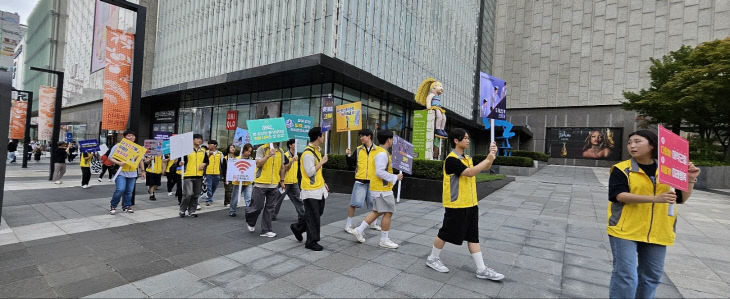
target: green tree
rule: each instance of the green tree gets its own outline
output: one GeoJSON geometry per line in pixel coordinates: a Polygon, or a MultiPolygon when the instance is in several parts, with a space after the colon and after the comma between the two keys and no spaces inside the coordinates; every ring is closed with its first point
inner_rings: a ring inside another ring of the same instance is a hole
{"type": "Polygon", "coordinates": [[[663,124],[676,133],[682,130],[698,133],[701,138],[719,142],[726,157],[730,157],[730,38],[702,43],[695,48],[683,46],[659,59],[651,58],[652,65],[648,71],[652,80],[649,89],[641,89],[638,93],[625,91],[623,96],[628,100],[622,103],[624,109],[636,111],[652,124],[663,124]]]}

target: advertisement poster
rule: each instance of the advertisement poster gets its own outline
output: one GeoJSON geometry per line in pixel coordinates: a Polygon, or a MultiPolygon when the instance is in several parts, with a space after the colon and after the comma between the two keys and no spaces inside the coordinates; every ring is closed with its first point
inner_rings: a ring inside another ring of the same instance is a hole
{"type": "Polygon", "coordinates": [[[88,153],[99,152],[100,150],[99,144],[97,140],[93,139],[89,140],[81,140],[77,143],[79,143],[80,151],[83,153],[88,153]]]}
{"type": "Polygon", "coordinates": [[[432,144],[433,146],[434,141],[433,132],[435,117],[433,113],[429,113],[429,110],[418,110],[413,112],[413,136],[414,158],[429,159],[426,157],[432,157],[434,153],[432,144]]]}
{"type": "Polygon", "coordinates": [[[12,101],[12,106],[10,116],[10,124],[9,139],[23,139],[25,134],[26,120],[28,102],[26,101],[14,100],[16,101],[12,101]]]}
{"type": "Polygon", "coordinates": [[[688,172],[689,162],[689,142],[685,139],[677,135],[660,125],[658,129],[658,139],[659,143],[658,156],[658,178],[659,182],[666,184],[676,189],[687,191],[689,190],[688,172]]]}
{"type": "Polygon", "coordinates": [[[241,147],[245,144],[250,142],[249,133],[248,135],[248,130],[242,129],[240,128],[236,128],[233,143],[236,147],[241,147]]]}
{"type": "Polygon", "coordinates": [[[321,112],[320,125],[322,133],[324,133],[331,130],[332,122],[333,124],[334,110],[334,98],[330,97],[322,98],[321,107],[321,112]]]}
{"type": "Polygon", "coordinates": [[[134,35],[124,31],[113,29],[107,26],[106,65],[104,72],[102,114],[102,129],[107,130],[125,130],[128,120],[131,97],[130,80],[134,35]]]}
{"type": "Polygon", "coordinates": [[[39,107],[38,130],[38,139],[41,140],[51,141],[53,130],[53,121],[55,106],[56,87],[39,86],[39,107]]]}
{"type": "Polygon", "coordinates": [[[121,142],[117,144],[115,151],[112,154],[112,158],[126,164],[131,164],[138,161],[146,152],[145,148],[134,143],[125,138],[123,138],[121,142]]]}
{"type": "Polygon", "coordinates": [[[163,140],[153,139],[146,139],[148,140],[144,140],[144,146],[147,150],[146,156],[162,156],[163,152],[162,150],[162,146],[163,140]]]}
{"type": "Polygon", "coordinates": [[[485,118],[505,120],[506,118],[506,82],[499,78],[480,72],[480,95],[479,100],[480,118],[485,118]]]}
{"type": "Polygon", "coordinates": [[[270,143],[286,141],[289,139],[285,123],[284,118],[266,118],[268,119],[247,120],[247,125],[251,143],[252,145],[256,145],[270,143]]]}
{"type": "Polygon", "coordinates": [[[117,6],[102,2],[99,0],[95,0],[95,6],[94,25],[92,37],[92,51],[90,68],[90,72],[93,73],[105,67],[106,64],[105,59],[107,36],[106,26],[116,29],[118,26],[118,15],[119,9],[117,6]]]}
{"type": "Polygon", "coordinates": [[[169,140],[170,144],[170,159],[174,159],[182,157],[193,152],[193,132],[187,132],[187,133],[171,136],[169,140]]]}
{"type": "Polygon", "coordinates": [[[336,106],[336,126],[337,132],[343,132],[357,130],[362,130],[362,111],[361,102],[352,103],[336,106]]]}
{"type": "Polygon", "coordinates": [[[621,138],[623,132],[623,128],[589,127],[575,127],[573,128],[546,128],[546,153],[553,158],[567,158],[590,159],[611,160],[616,161],[621,160],[622,148],[615,140],[621,138]]]}
{"type": "Polygon", "coordinates": [[[414,151],[414,146],[406,140],[395,135],[393,140],[392,151],[392,167],[410,175],[412,174],[412,170],[414,151]]]}
{"type": "Polygon", "coordinates": [[[226,173],[226,181],[245,181],[247,182],[254,181],[255,177],[256,162],[252,159],[228,159],[227,166],[228,171],[226,173]]]}
{"type": "Polygon", "coordinates": [[[283,116],[288,134],[291,139],[309,140],[308,134],[309,130],[313,127],[313,118],[309,116],[305,116],[288,114],[283,114],[283,116]]]}

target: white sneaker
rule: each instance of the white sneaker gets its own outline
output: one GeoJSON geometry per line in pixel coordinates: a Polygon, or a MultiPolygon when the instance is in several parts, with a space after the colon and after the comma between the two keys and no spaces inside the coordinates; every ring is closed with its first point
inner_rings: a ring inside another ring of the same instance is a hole
{"type": "Polygon", "coordinates": [[[265,233],[259,235],[262,237],[267,237],[272,238],[276,237],[276,233],[272,232],[269,232],[265,233]]]}
{"type": "Polygon", "coordinates": [[[63,182],[59,180],[60,181],[55,181],[54,184],[60,184],[63,182]]]}
{"type": "Polygon", "coordinates": [[[252,227],[248,225],[247,226],[249,232],[253,232],[255,231],[255,227],[252,227]]]}
{"type": "Polygon", "coordinates": [[[196,208],[196,210],[201,210],[201,205],[198,204],[196,208]]]}
{"type": "Polygon", "coordinates": [[[173,192],[168,192],[168,197],[169,197],[173,196],[173,192]]]}
{"type": "Polygon", "coordinates": [[[110,179],[108,179],[108,182],[112,182],[112,180],[110,179]]]}
{"type": "Polygon", "coordinates": [[[378,224],[375,222],[374,222],[370,224],[369,228],[374,230],[381,231],[382,231],[382,227],[378,224]]]}
{"type": "Polygon", "coordinates": [[[495,271],[495,270],[488,267],[483,270],[478,272],[476,272],[476,277],[482,279],[486,279],[496,281],[502,280],[504,277],[504,275],[495,271]]]}
{"type": "Polygon", "coordinates": [[[357,229],[353,229],[353,231],[352,233],[355,237],[357,241],[361,243],[365,243],[366,239],[364,238],[363,234],[358,231],[357,229]]]}
{"type": "Polygon", "coordinates": [[[109,213],[111,215],[115,215],[116,211],[116,208],[110,208],[109,213]]]}
{"type": "Polygon", "coordinates": [[[98,182],[102,182],[103,180],[100,178],[97,179],[98,182]]]}
{"type": "Polygon", "coordinates": [[[400,246],[392,241],[393,240],[387,239],[383,240],[381,239],[379,243],[379,246],[384,248],[395,249],[399,247],[400,246]]]}
{"type": "Polygon", "coordinates": [[[353,234],[354,229],[348,225],[345,226],[345,231],[350,234],[353,234]]]}
{"type": "Polygon", "coordinates": [[[427,260],[426,266],[427,266],[437,271],[442,273],[446,273],[450,270],[442,263],[438,257],[434,258],[429,257],[427,260]]]}

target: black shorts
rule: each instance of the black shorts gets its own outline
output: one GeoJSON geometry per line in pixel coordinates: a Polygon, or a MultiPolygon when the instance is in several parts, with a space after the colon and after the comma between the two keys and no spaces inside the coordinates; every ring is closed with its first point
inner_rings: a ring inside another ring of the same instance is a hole
{"type": "Polygon", "coordinates": [[[445,208],[443,224],[438,233],[439,238],[447,242],[458,245],[462,245],[463,241],[474,243],[479,243],[478,219],[479,215],[478,206],[474,206],[469,208],[445,208]]]}
{"type": "Polygon", "coordinates": [[[146,173],[146,186],[160,186],[161,184],[161,174],[149,173],[150,172],[146,173]]]}

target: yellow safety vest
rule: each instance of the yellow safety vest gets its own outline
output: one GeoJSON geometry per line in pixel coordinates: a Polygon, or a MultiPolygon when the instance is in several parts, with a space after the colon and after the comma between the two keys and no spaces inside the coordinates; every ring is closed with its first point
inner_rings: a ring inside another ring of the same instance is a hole
{"type": "Polygon", "coordinates": [[[368,158],[368,177],[370,177],[369,190],[379,192],[383,192],[392,191],[393,183],[383,179],[379,178],[376,174],[375,158],[378,154],[383,153],[387,154],[388,158],[387,171],[392,174],[393,173],[391,159],[391,155],[384,148],[380,147],[375,147],[371,150],[370,155],[373,158],[368,158]]]}
{"type": "MultiPolygon", "coordinates": [[[[252,182],[248,181],[243,182],[239,183],[239,181],[232,181],[233,185],[240,185],[247,186],[252,184],[252,182]]],[[[226,166],[228,161],[228,156],[225,156],[224,158],[225,160],[226,166]]],[[[236,159],[242,159],[242,156],[240,155],[236,157],[234,158],[236,159]]]]}
{"type": "MultiPolygon", "coordinates": [[[[299,162],[298,161],[294,161],[289,169],[286,173],[284,181],[285,184],[294,184],[298,183],[297,172],[299,168],[298,164],[299,162]]],[[[289,152],[291,151],[287,151],[286,150],[285,155],[290,161],[293,157],[293,155],[289,152]]]]}
{"type": "Polygon", "coordinates": [[[152,162],[149,167],[145,168],[147,172],[157,174],[161,174],[162,172],[162,158],[159,156],[154,156],[152,160],[152,162]]]}
{"type": "Polygon", "coordinates": [[[206,155],[205,149],[200,148],[193,151],[193,153],[187,155],[187,161],[184,166],[185,167],[184,176],[185,178],[194,177],[200,177],[204,175],[204,170],[199,169],[200,165],[204,162],[206,155]]]}
{"type": "Polygon", "coordinates": [[[216,151],[216,153],[212,155],[209,152],[208,155],[209,163],[208,163],[205,174],[209,175],[220,175],[220,166],[222,155],[221,151],[216,151]]]}
{"type": "MultiPolygon", "coordinates": [[[[301,174],[302,172],[301,190],[316,190],[324,187],[324,180],[322,174],[322,167],[317,171],[313,177],[307,177],[307,173],[304,169],[304,163],[299,163],[301,174]]],[[[305,155],[314,155],[315,159],[315,164],[321,161],[322,156],[320,152],[319,153],[319,148],[312,145],[309,145],[302,154],[300,158],[304,159],[305,155]]]]}
{"type": "Polygon", "coordinates": [[[81,153],[81,155],[79,163],[80,167],[90,167],[92,158],[92,154],[88,153],[81,153]]]}
{"type": "MultiPolygon", "coordinates": [[[[468,208],[478,205],[476,183],[476,178],[453,174],[450,175],[445,172],[445,162],[442,170],[443,174],[442,193],[442,202],[444,207],[449,208],[468,208]]],[[[460,156],[453,151],[448,154],[447,158],[452,157],[456,158],[468,168],[474,167],[471,157],[467,155],[460,156]]]]}
{"type": "Polygon", "coordinates": [[[369,165],[374,162],[374,156],[373,152],[378,146],[373,144],[369,155],[369,153],[364,145],[359,146],[356,148],[357,160],[357,166],[356,170],[355,179],[362,180],[370,180],[375,177],[370,176],[369,165]]]}
{"type": "Polygon", "coordinates": [[[178,165],[174,162],[177,160],[171,159],[167,161],[166,171],[167,173],[171,173],[172,169],[172,167],[178,165]]]}
{"type": "MultiPolygon", "coordinates": [[[[667,216],[669,203],[635,203],[609,202],[607,210],[607,233],[611,236],[623,239],[669,246],[674,244],[677,209],[675,204],[675,216],[667,216]]],[[[629,188],[631,194],[652,196],[670,191],[670,186],[656,182],[656,185],[638,165],[634,158],[612,165],[611,173],[615,167],[627,176],[629,188]]],[[[656,179],[659,168],[654,175],[656,179]]]]}
{"type": "MultiPolygon", "coordinates": [[[[275,155],[268,158],[266,162],[259,168],[257,168],[255,183],[262,184],[279,184],[281,180],[280,171],[282,166],[283,156],[283,152],[279,148],[275,155]]],[[[269,144],[261,146],[266,152],[269,148],[269,144]]]]}

